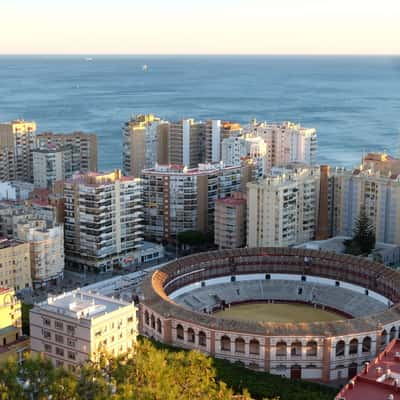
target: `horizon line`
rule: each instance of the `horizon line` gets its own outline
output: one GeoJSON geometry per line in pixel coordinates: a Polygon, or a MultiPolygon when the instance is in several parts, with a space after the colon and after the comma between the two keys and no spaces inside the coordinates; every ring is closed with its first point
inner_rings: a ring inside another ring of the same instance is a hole
{"type": "Polygon", "coordinates": [[[340,56],[347,57],[380,57],[384,56],[399,57],[400,53],[87,53],[80,52],[78,53],[0,53],[0,57],[9,56],[53,56],[59,57],[66,56],[138,56],[142,57],[149,56],[190,56],[209,56],[213,57],[234,56],[246,57],[247,56],[261,57],[270,56],[280,56],[287,57],[306,56],[310,57],[314,56],[329,57],[340,56]]]}

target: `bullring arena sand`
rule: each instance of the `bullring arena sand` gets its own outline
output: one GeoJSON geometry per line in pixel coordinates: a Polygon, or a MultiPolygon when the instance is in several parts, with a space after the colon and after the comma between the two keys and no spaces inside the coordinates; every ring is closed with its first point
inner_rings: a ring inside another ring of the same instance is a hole
{"type": "Polygon", "coordinates": [[[221,318],[240,320],[264,322],[324,322],[345,319],[346,317],[332,311],[317,309],[310,305],[298,304],[248,303],[244,304],[234,305],[222,311],[215,312],[214,315],[221,318]]]}

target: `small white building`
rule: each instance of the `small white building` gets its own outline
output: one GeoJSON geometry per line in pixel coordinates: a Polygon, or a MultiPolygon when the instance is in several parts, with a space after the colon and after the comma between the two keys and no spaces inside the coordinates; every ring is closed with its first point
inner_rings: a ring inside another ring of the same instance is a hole
{"type": "Polygon", "coordinates": [[[20,201],[29,199],[31,194],[34,189],[34,185],[28,182],[18,181],[5,181],[0,183],[0,201],[20,201]]]}
{"type": "Polygon", "coordinates": [[[31,218],[19,220],[16,227],[18,239],[28,242],[30,247],[31,261],[31,268],[32,280],[34,288],[43,287],[51,283],[56,283],[63,279],[64,269],[64,232],[63,225],[51,224],[43,219],[31,218]]]}
{"type": "Polygon", "coordinates": [[[99,354],[104,351],[116,356],[125,353],[135,345],[138,331],[136,315],[137,310],[134,304],[96,294],[84,292],[78,289],[55,297],[49,297],[46,301],[36,304],[30,312],[31,349],[33,354],[45,354],[58,367],[65,367],[73,371],[80,365],[89,360],[96,360],[99,354]]]}

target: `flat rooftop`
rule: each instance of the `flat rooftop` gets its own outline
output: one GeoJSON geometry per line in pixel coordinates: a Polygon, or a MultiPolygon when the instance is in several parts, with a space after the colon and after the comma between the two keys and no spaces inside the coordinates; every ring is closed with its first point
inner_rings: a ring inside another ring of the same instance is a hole
{"type": "Polygon", "coordinates": [[[400,377],[400,339],[394,339],[381,354],[364,367],[362,371],[347,384],[336,397],[336,400],[342,399],[351,400],[400,400],[400,389],[399,385],[400,377]],[[389,397],[391,395],[394,397],[389,397]]]}
{"type": "Polygon", "coordinates": [[[52,297],[49,296],[46,301],[39,303],[35,306],[43,310],[68,316],[77,319],[86,319],[90,320],[102,316],[107,313],[110,313],[119,309],[130,305],[130,303],[96,294],[85,292],[79,289],[65,293],[61,295],[52,297]]]}

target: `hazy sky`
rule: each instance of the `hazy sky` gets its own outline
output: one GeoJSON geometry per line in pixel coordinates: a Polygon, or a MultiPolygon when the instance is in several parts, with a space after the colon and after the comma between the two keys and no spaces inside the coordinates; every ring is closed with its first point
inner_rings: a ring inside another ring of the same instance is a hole
{"type": "Polygon", "coordinates": [[[192,53],[269,54],[400,54],[400,0],[142,0],[0,0],[0,54],[54,53],[59,54],[81,53],[86,54],[106,53],[131,54],[163,53],[184,54],[192,53]]]}

